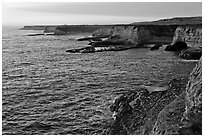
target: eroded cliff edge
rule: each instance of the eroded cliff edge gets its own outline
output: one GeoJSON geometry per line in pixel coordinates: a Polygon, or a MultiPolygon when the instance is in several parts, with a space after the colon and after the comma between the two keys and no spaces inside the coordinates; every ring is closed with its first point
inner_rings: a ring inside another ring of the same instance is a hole
{"type": "Polygon", "coordinates": [[[202,24],[192,24],[190,25],[148,25],[121,25],[104,28],[100,28],[93,33],[92,37],[83,38],[78,40],[87,40],[91,41],[87,47],[81,49],[73,50],[69,50],[66,52],[78,52],[85,53],[107,51],[115,51],[124,50],[132,48],[137,48],[144,47],[149,44],[158,45],[157,49],[163,45],[169,45],[164,49],[167,51],[179,51],[179,56],[186,59],[199,59],[202,53],[202,24]],[[104,40],[100,39],[102,38],[107,38],[104,40]],[[94,40],[97,39],[97,41],[94,40]]]}
{"type": "Polygon", "coordinates": [[[146,88],[142,87],[133,92],[129,92],[123,95],[116,99],[110,108],[114,115],[115,119],[113,125],[107,130],[106,134],[122,134],[153,135],[151,134],[159,135],[157,134],[164,135],[193,134],[202,134],[202,75],[201,58],[193,71],[190,75],[189,80],[187,86],[186,85],[188,78],[175,79],[171,80],[168,84],[168,88],[156,87],[159,88],[155,90],[155,87],[146,88]]]}
{"type": "Polygon", "coordinates": [[[174,134],[191,135],[201,135],[202,133],[202,59],[200,59],[198,63],[190,75],[188,83],[186,87],[186,90],[182,92],[180,96],[179,96],[171,103],[164,108],[159,114],[156,122],[153,128],[152,133],[157,135],[160,134],[170,135],[174,134]]]}

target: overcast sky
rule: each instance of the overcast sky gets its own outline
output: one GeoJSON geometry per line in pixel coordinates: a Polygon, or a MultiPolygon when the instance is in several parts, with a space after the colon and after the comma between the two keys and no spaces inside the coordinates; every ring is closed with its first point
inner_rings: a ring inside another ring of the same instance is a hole
{"type": "Polygon", "coordinates": [[[2,3],[2,11],[3,15],[2,19],[3,25],[11,25],[22,26],[26,25],[49,24],[102,24],[125,23],[131,23],[137,21],[147,21],[165,18],[184,16],[202,16],[202,2],[180,2],[182,3],[174,2],[163,2],[165,3],[157,2],[152,3],[148,2],[143,3],[141,2],[123,3],[125,2],[101,3],[102,2],[92,3],[88,2],[84,3],[59,2],[52,3],[54,2],[45,3],[41,2],[35,3],[19,3],[2,3]]]}

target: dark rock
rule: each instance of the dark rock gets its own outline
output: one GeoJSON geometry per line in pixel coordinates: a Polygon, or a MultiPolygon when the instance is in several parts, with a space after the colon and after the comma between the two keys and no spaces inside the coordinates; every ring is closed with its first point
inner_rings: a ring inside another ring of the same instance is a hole
{"type": "Polygon", "coordinates": [[[176,43],[172,45],[168,45],[165,49],[165,51],[180,51],[187,48],[187,44],[184,42],[176,42],[176,43]]]}
{"type": "Polygon", "coordinates": [[[99,37],[87,37],[83,38],[80,38],[76,40],[79,41],[91,41],[89,40],[96,41],[101,41],[103,40],[99,37]]]}
{"type": "Polygon", "coordinates": [[[149,49],[151,50],[155,50],[159,49],[162,45],[156,44],[158,45],[154,45],[154,46],[149,49]]]}
{"type": "Polygon", "coordinates": [[[106,41],[97,42],[93,43],[92,46],[97,47],[101,47],[109,45],[125,45],[125,41],[123,40],[104,40],[106,41]]]}
{"type": "Polygon", "coordinates": [[[95,48],[93,47],[88,47],[84,48],[82,51],[81,49],[81,53],[91,53],[95,52],[95,48]]]}
{"type": "Polygon", "coordinates": [[[89,45],[91,45],[96,42],[91,42],[89,43],[87,44],[89,45]]]}
{"type": "Polygon", "coordinates": [[[29,34],[26,36],[36,36],[45,35],[40,33],[38,34],[29,34]]]}
{"type": "Polygon", "coordinates": [[[75,53],[91,53],[95,52],[95,48],[91,46],[89,47],[82,48],[76,49],[66,50],[66,52],[75,53]]]}
{"type": "Polygon", "coordinates": [[[79,53],[81,49],[73,49],[69,50],[66,50],[66,52],[75,53],[79,53]]]}
{"type": "Polygon", "coordinates": [[[202,48],[200,47],[192,47],[188,48],[184,50],[183,49],[179,55],[180,57],[188,60],[193,59],[199,60],[202,55],[202,48]]]}

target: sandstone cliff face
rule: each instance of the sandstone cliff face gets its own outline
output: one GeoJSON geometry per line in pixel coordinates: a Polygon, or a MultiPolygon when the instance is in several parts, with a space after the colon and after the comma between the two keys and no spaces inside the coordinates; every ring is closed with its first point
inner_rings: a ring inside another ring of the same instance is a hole
{"type": "Polygon", "coordinates": [[[113,32],[111,31],[113,31],[113,27],[109,27],[111,28],[101,28],[95,31],[92,35],[94,37],[110,37],[111,36],[113,32]]]}
{"type": "Polygon", "coordinates": [[[189,47],[201,47],[202,45],[202,26],[200,25],[183,26],[171,25],[160,25],[156,26],[152,25],[145,25],[133,26],[129,25],[131,26],[116,26],[108,28],[102,28],[94,32],[93,35],[94,37],[109,36],[113,36],[117,35],[121,36],[122,39],[128,39],[138,44],[145,43],[145,44],[152,43],[164,43],[164,44],[168,43],[172,45],[176,43],[177,42],[185,42],[188,46],[189,47]]]}
{"type": "Polygon", "coordinates": [[[177,42],[184,42],[190,47],[201,47],[202,45],[202,27],[200,26],[180,26],[179,28],[178,26],[175,32],[175,36],[174,34],[173,40],[171,45],[175,44],[177,42]]]}
{"type": "Polygon", "coordinates": [[[94,38],[95,37],[110,36],[108,37],[114,36],[112,37],[116,36],[120,36],[120,39],[123,40],[130,41],[130,42],[135,44],[139,44],[145,41],[149,41],[152,37],[151,33],[150,35],[150,30],[144,27],[127,26],[116,26],[116,27],[101,29],[98,30],[93,33],[94,38]]]}
{"type": "Polygon", "coordinates": [[[108,28],[102,28],[98,30],[93,33],[93,37],[105,37],[105,36],[110,38],[116,36],[120,36],[120,39],[127,40],[125,41],[130,41],[135,44],[140,44],[140,46],[144,44],[169,44],[173,41],[172,40],[176,27],[178,26],[174,25],[169,26],[163,25],[158,26],[148,25],[141,25],[135,26],[131,25],[127,26],[123,25],[125,26],[116,26],[108,28]]]}

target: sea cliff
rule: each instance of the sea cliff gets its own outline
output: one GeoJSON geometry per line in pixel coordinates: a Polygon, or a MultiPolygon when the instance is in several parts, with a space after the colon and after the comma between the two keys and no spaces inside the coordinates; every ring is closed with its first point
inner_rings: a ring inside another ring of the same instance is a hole
{"type": "Polygon", "coordinates": [[[106,134],[130,134],[145,135],[164,135],[195,134],[202,134],[202,75],[201,58],[199,62],[196,66],[190,75],[189,80],[186,87],[187,80],[186,78],[172,79],[167,85],[162,87],[158,86],[151,86],[138,88],[136,91],[126,93],[117,98],[111,106],[110,109],[113,112],[114,122],[111,127],[107,130],[106,134]]]}
{"type": "MultiPolygon", "coordinates": [[[[174,46],[178,47],[185,43],[187,47],[180,52],[183,54],[188,50],[196,49],[200,51],[199,54],[194,50],[188,55],[196,54],[198,59],[200,59],[198,63],[190,75],[189,79],[185,78],[179,78],[170,80],[165,86],[144,86],[139,88],[134,92],[129,92],[122,95],[114,101],[110,108],[113,113],[114,118],[114,122],[111,127],[107,130],[106,134],[126,134],[149,135],[171,135],[202,134],[202,68],[202,60],[201,56],[202,40],[202,31],[201,25],[190,25],[185,26],[177,26],[173,34],[172,39],[170,46],[174,46]]],[[[155,35],[151,35],[148,40],[151,41],[153,36],[155,35]]],[[[152,34],[150,30],[148,34],[152,34]]]]}
{"type": "Polygon", "coordinates": [[[202,133],[202,57],[190,75],[188,83],[185,90],[173,101],[168,105],[164,107],[164,108],[159,114],[154,126],[152,130],[152,134],[159,135],[159,134],[172,135],[172,134],[177,135],[179,134],[184,135],[196,135],[194,134],[201,135],[202,133]]]}
{"type": "Polygon", "coordinates": [[[131,41],[136,44],[143,44],[156,43],[169,44],[173,41],[172,40],[175,30],[178,27],[175,25],[168,26],[164,25],[137,25],[135,26],[132,25],[128,26],[118,26],[110,28],[103,28],[98,30],[93,33],[93,37],[109,36],[110,38],[113,37],[118,36],[122,39],[131,41]]]}
{"type": "Polygon", "coordinates": [[[184,42],[190,47],[201,47],[202,45],[202,26],[200,25],[196,25],[198,26],[191,25],[193,26],[180,26],[176,28],[174,37],[173,38],[172,45],[176,43],[177,42],[184,42]]]}

